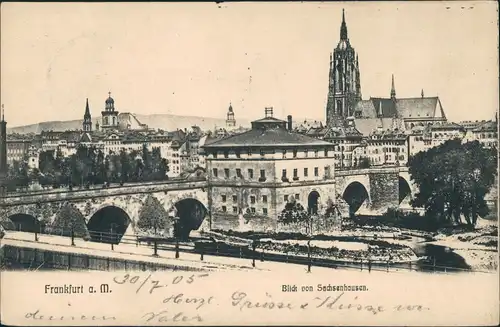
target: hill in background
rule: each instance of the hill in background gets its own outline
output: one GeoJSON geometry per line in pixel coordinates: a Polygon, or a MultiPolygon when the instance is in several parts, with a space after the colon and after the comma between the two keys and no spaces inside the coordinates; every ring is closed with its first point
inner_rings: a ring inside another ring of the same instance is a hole
{"type": "MultiPolygon", "coordinates": [[[[198,126],[203,130],[212,130],[216,127],[225,127],[225,119],[206,117],[184,116],[165,114],[153,114],[151,115],[135,115],[140,122],[149,126],[149,128],[160,129],[171,131],[179,129],[189,128],[194,125],[198,126]]],[[[55,131],[78,130],[82,128],[83,120],[71,120],[69,121],[51,121],[28,125],[9,128],[7,129],[8,133],[17,133],[22,134],[35,133],[37,134],[43,131],[47,131],[51,130],[55,131]]],[[[242,119],[237,119],[237,126],[250,127],[251,125],[250,120],[242,119]]],[[[302,123],[304,119],[294,120],[294,124],[302,123]]],[[[96,120],[93,119],[93,130],[95,127],[96,120]]],[[[122,113],[119,115],[130,115],[127,113],[122,113]]],[[[101,124],[100,116],[97,120],[101,124]]],[[[307,121],[314,121],[314,119],[307,119],[307,121]]]]}

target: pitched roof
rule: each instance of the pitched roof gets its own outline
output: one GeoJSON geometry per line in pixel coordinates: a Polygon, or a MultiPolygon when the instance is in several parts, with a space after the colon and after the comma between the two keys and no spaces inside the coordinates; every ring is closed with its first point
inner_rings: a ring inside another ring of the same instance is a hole
{"type": "Polygon", "coordinates": [[[273,117],[266,117],[253,121],[252,122],[252,123],[256,122],[259,123],[276,122],[286,123],[286,121],[273,117]]]}
{"type": "Polygon", "coordinates": [[[382,113],[382,118],[393,118],[396,114],[400,117],[406,119],[421,119],[446,118],[445,114],[438,97],[417,97],[413,98],[397,98],[395,102],[389,98],[371,98],[368,100],[362,100],[357,103],[354,110],[363,118],[375,118],[379,117],[380,110],[382,113]]]}
{"type": "Polygon", "coordinates": [[[397,99],[396,102],[398,112],[402,118],[446,118],[439,99],[438,97],[420,97],[418,98],[409,98],[397,99]]]}
{"type": "Polygon", "coordinates": [[[390,129],[392,126],[392,118],[368,118],[366,119],[356,119],[355,122],[356,127],[358,131],[359,131],[364,135],[368,135],[375,131],[379,128],[381,128],[385,130],[390,129]]]}
{"type": "Polygon", "coordinates": [[[329,127],[325,133],[325,139],[336,138],[340,137],[344,138],[345,137],[357,137],[362,138],[362,134],[356,127],[352,126],[348,126],[344,127],[329,127]]]}
{"type": "Polygon", "coordinates": [[[231,147],[268,147],[291,146],[304,146],[308,145],[315,146],[326,146],[324,145],[332,146],[332,143],[327,142],[297,133],[288,131],[287,129],[279,128],[273,128],[269,129],[255,129],[239,134],[227,137],[209,144],[205,144],[204,148],[231,147]]]}
{"type": "Polygon", "coordinates": [[[451,122],[446,122],[448,123],[440,124],[435,124],[430,126],[431,130],[448,130],[452,129],[464,130],[465,128],[461,125],[451,122]]]}

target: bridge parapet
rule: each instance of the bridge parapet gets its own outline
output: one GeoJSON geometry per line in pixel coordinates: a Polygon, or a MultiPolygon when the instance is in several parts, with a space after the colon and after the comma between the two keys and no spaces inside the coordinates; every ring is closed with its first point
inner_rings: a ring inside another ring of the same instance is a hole
{"type": "Polygon", "coordinates": [[[352,176],[357,175],[380,174],[384,174],[400,172],[406,172],[408,171],[408,167],[393,166],[386,166],[384,167],[373,167],[361,169],[356,169],[336,170],[335,172],[335,176],[338,177],[352,176]]]}
{"type": "Polygon", "coordinates": [[[130,184],[117,187],[87,189],[83,189],[61,192],[54,192],[34,193],[30,192],[11,194],[4,197],[0,198],[0,206],[10,206],[26,204],[31,204],[41,202],[56,202],[73,200],[109,197],[124,195],[164,192],[202,188],[207,187],[207,180],[193,180],[189,181],[184,181],[169,182],[153,183],[144,183],[130,184]]]}

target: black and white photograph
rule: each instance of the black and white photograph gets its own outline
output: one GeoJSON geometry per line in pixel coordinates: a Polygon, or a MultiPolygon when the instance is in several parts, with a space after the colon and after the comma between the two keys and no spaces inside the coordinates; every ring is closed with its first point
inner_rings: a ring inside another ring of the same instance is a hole
{"type": "Polygon", "coordinates": [[[490,325],[499,323],[498,240],[498,123],[499,100],[498,57],[498,3],[493,1],[361,2],[80,3],[3,3],[1,7],[0,254],[1,321],[10,325],[285,325],[447,325],[490,325]]]}

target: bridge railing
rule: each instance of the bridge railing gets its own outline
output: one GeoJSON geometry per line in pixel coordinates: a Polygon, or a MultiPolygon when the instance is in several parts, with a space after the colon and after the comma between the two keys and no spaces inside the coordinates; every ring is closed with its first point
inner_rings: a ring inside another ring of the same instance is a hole
{"type": "MultiPolygon", "coordinates": [[[[354,269],[358,270],[395,272],[414,271],[437,273],[454,273],[458,272],[481,273],[497,273],[494,271],[474,270],[463,268],[440,265],[431,259],[425,262],[407,261],[409,262],[377,261],[358,259],[348,261],[315,256],[310,252],[306,255],[288,252],[271,252],[264,249],[259,249],[257,243],[255,249],[253,245],[245,246],[230,245],[221,241],[205,237],[183,240],[173,237],[129,235],[102,231],[88,231],[89,237],[88,242],[107,243],[111,245],[111,250],[117,250],[113,246],[122,245],[133,245],[152,249],[152,254],[158,251],[176,251],[175,257],[179,258],[181,253],[188,253],[200,255],[200,260],[203,261],[205,256],[219,256],[252,260],[252,267],[263,261],[307,265],[309,271],[313,266],[337,269],[354,269]]],[[[54,233],[41,233],[44,234],[71,237],[71,244],[74,245],[74,232],[65,228],[54,233]]],[[[39,241],[39,233],[34,233],[35,241],[39,241]]]]}
{"type": "Polygon", "coordinates": [[[30,190],[11,192],[7,192],[0,197],[4,198],[8,198],[31,195],[41,195],[58,194],[72,192],[72,193],[83,192],[91,190],[112,189],[126,188],[138,186],[159,185],[164,185],[180,183],[184,183],[205,181],[207,179],[203,177],[197,177],[195,178],[190,178],[186,179],[180,178],[172,178],[167,180],[161,181],[154,181],[144,182],[140,181],[136,182],[120,183],[114,183],[106,185],[104,184],[95,184],[88,187],[82,186],[76,186],[71,189],[69,187],[59,188],[53,188],[38,190],[30,190]]]}

